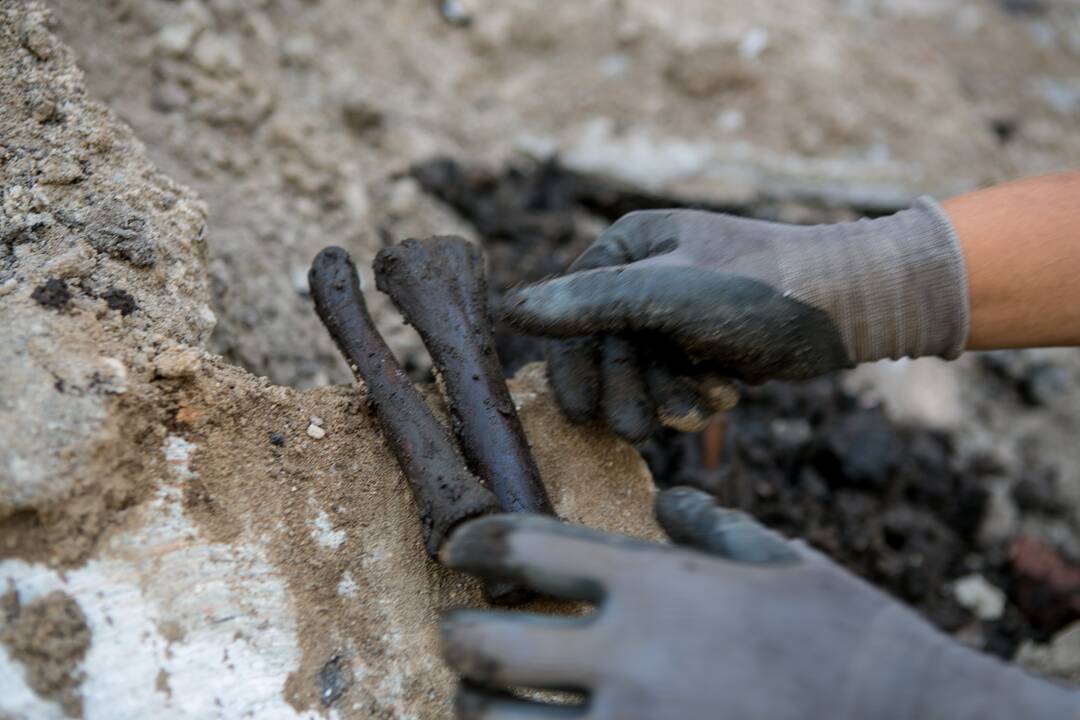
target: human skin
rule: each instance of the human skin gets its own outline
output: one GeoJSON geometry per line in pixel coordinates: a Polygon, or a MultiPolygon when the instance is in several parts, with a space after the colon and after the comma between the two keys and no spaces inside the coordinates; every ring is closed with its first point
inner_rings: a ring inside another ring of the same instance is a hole
{"type": "Polygon", "coordinates": [[[1068,346],[1080,346],[1080,284],[1076,281],[1080,265],[1080,171],[1073,171],[1015,181],[957,196],[941,203],[954,228],[965,260],[970,306],[970,330],[966,346],[967,350],[1068,346]]]}

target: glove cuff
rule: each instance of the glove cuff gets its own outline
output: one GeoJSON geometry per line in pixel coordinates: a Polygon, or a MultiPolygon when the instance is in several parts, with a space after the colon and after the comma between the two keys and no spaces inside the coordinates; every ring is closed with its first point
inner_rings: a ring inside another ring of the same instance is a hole
{"type": "Polygon", "coordinates": [[[780,260],[785,285],[797,298],[828,312],[839,330],[852,364],[890,358],[936,356],[952,360],[964,350],[969,330],[969,301],[964,259],[951,223],[936,201],[923,196],[911,208],[886,217],[812,228],[821,235],[812,242],[793,247],[780,260]]]}

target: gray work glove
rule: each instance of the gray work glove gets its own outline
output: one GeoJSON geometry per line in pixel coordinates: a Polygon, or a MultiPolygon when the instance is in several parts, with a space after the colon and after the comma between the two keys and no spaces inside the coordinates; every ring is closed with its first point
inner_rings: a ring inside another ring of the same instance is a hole
{"type": "Polygon", "coordinates": [[[669,534],[700,549],[685,549],[585,529],[540,516],[500,515],[471,521],[457,530],[441,554],[447,564],[474,574],[521,583],[551,595],[597,603],[598,609],[588,617],[563,617],[503,611],[455,611],[445,618],[442,630],[445,659],[465,679],[455,703],[461,720],[710,720],[724,718],[775,720],[1073,719],[1080,708],[1080,695],[956,644],[906,608],[810,549],[786,542],[742,514],[716,508],[708,495],[684,487],[660,495],[657,514],[669,534]],[[556,706],[509,695],[510,688],[571,690],[588,693],[583,707],[556,706]]]}
{"type": "Polygon", "coordinates": [[[565,338],[551,344],[547,366],[557,401],[572,420],[582,422],[602,418],[615,432],[634,443],[646,439],[655,419],[686,418],[689,424],[709,415],[709,402],[693,389],[701,377],[721,375],[756,383],[771,379],[804,379],[866,361],[933,355],[954,359],[963,349],[968,334],[968,301],[963,258],[950,222],[934,201],[924,197],[907,210],[888,217],[829,225],[795,226],[690,210],[632,212],[614,224],[572,264],[569,274],[510,293],[504,303],[507,319],[523,331],[565,338]]]}

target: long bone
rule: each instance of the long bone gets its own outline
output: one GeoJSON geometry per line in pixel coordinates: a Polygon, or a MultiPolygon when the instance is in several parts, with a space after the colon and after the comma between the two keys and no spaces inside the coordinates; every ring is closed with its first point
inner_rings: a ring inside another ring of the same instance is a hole
{"type": "Polygon", "coordinates": [[[499,510],[495,496],[481,485],[468,469],[461,453],[445,429],[435,418],[396,360],[372,322],[361,293],[355,267],[345,250],[329,246],[317,255],[309,272],[309,284],[318,315],[348,362],[355,376],[365,384],[368,401],[375,410],[384,434],[408,481],[420,516],[426,550],[433,558],[453,528],[463,521],[499,510]]]}
{"type": "Polygon", "coordinates": [[[455,433],[470,468],[496,496],[501,511],[555,514],[542,482],[504,378],[495,349],[491,319],[488,307],[483,255],[478,247],[457,236],[439,236],[423,240],[408,240],[379,252],[374,263],[377,288],[388,294],[410,324],[418,330],[440,374],[455,433]]]}

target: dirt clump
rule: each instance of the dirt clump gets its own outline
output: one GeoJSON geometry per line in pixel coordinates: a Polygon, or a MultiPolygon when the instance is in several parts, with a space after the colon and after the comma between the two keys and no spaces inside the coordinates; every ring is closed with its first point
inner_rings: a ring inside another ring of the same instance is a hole
{"type": "Polygon", "coordinates": [[[3,615],[0,619],[0,640],[7,648],[13,659],[22,664],[27,682],[36,693],[59,703],[68,716],[82,717],[82,700],[78,689],[85,676],[79,667],[91,642],[91,634],[83,614],[75,600],[63,592],[54,591],[21,605],[16,591],[12,589],[5,596],[2,603],[3,615]]]}

